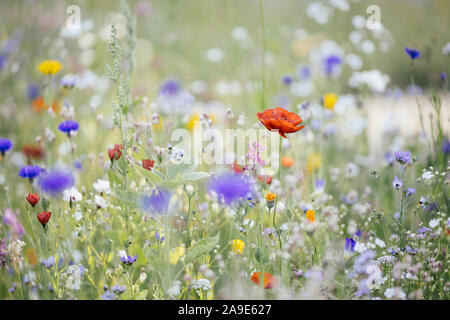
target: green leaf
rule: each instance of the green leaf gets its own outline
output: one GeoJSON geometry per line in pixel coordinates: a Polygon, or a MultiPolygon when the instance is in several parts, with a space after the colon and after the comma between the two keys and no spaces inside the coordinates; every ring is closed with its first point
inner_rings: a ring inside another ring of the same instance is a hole
{"type": "Polygon", "coordinates": [[[187,164],[181,163],[179,164],[173,164],[168,166],[167,169],[167,175],[169,179],[174,180],[178,175],[182,175],[183,176],[186,174],[193,172],[195,168],[195,164],[187,164]]]}
{"type": "Polygon", "coordinates": [[[148,290],[144,290],[140,292],[139,293],[136,298],[136,300],[145,300],[148,294],[148,290]]]}
{"type": "Polygon", "coordinates": [[[215,237],[207,238],[201,240],[195,243],[189,250],[184,259],[184,260],[186,264],[192,262],[196,259],[205,254],[208,253],[214,249],[217,245],[219,241],[219,232],[215,237]]]}
{"type": "Polygon", "coordinates": [[[121,184],[121,180],[120,179],[115,172],[116,171],[110,170],[108,170],[108,178],[111,185],[112,186],[116,185],[121,184]]]}
{"type": "Polygon", "coordinates": [[[191,172],[183,176],[183,180],[186,181],[195,181],[200,180],[205,178],[210,177],[210,174],[206,172],[199,171],[197,172],[191,172]]]}
{"type": "Polygon", "coordinates": [[[128,249],[128,253],[130,256],[134,256],[137,255],[137,259],[135,263],[135,265],[139,267],[148,265],[147,264],[147,260],[145,256],[142,248],[137,242],[133,242],[128,249]]]}
{"type": "Polygon", "coordinates": [[[150,171],[141,167],[138,168],[140,168],[139,171],[145,178],[153,184],[159,186],[164,182],[164,176],[155,169],[153,169],[150,171]]]}

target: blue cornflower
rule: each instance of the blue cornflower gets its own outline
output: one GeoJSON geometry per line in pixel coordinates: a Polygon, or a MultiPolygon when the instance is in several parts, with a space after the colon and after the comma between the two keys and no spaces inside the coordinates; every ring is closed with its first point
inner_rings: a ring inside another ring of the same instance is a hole
{"type": "Polygon", "coordinates": [[[325,180],[323,179],[316,179],[315,182],[315,190],[323,190],[325,186],[325,180]]]}
{"type": "Polygon", "coordinates": [[[308,66],[301,66],[298,71],[298,75],[301,80],[306,80],[310,78],[311,76],[311,68],[308,66]]]}
{"type": "Polygon", "coordinates": [[[157,230],[155,233],[155,238],[158,242],[162,243],[165,239],[165,236],[160,236],[159,232],[157,230]]]}
{"type": "Polygon", "coordinates": [[[71,172],[66,169],[57,168],[50,171],[40,175],[39,182],[40,186],[43,191],[48,193],[52,195],[56,195],[61,193],[65,190],[73,186],[75,181],[73,176],[71,172]]]}
{"type": "Polygon", "coordinates": [[[433,230],[427,227],[422,227],[418,229],[417,233],[420,234],[424,234],[428,232],[430,232],[433,230]]]}
{"type": "Polygon", "coordinates": [[[36,98],[40,95],[40,89],[38,85],[34,84],[29,84],[27,88],[27,95],[28,99],[33,100],[36,98]]]}
{"type": "Polygon", "coordinates": [[[440,74],[440,78],[442,82],[445,82],[447,80],[447,76],[445,72],[441,72],[440,74]]]}
{"type": "Polygon", "coordinates": [[[0,138],[0,152],[1,156],[4,156],[6,152],[10,150],[11,149],[13,145],[11,141],[12,140],[10,140],[6,138],[0,138]]]}
{"type": "Polygon", "coordinates": [[[67,134],[70,138],[70,135],[72,131],[76,131],[79,129],[79,125],[76,121],[72,120],[67,120],[62,122],[61,122],[58,127],[58,129],[62,132],[67,133],[67,134]]]}
{"type": "Polygon", "coordinates": [[[324,71],[325,75],[330,76],[334,75],[336,72],[336,68],[340,66],[343,62],[342,58],[340,56],[332,54],[324,59],[323,62],[324,71]]]}
{"type": "Polygon", "coordinates": [[[407,246],[405,247],[406,253],[410,254],[414,254],[413,255],[417,253],[417,249],[415,249],[409,246],[407,246]]]}
{"type": "Polygon", "coordinates": [[[345,251],[350,252],[354,252],[354,248],[356,244],[356,241],[351,238],[345,238],[345,251]]]}
{"type": "Polygon", "coordinates": [[[388,165],[392,165],[394,163],[395,159],[394,154],[393,156],[392,152],[389,151],[384,154],[384,158],[386,162],[388,165]]]}
{"type": "Polygon", "coordinates": [[[411,162],[411,155],[409,151],[398,151],[394,153],[396,161],[402,164],[407,164],[411,162]]]}
{"type": "Polygon", "coordinates": [[[403,183],[396,175],[392,183],[392,184],[395,189],[398,189],[402,187],[403,185],[403,183]]]}
{"type": "Polygon", "coordinates": [[[450,140],[446,140],[442,142],[442,146],[441,148],[443,153],[446,155],[450,153],[450,140]]]}
{"type": "Polygon", "coordinates": [[[19,175],[20,177],[29,179],[31,181],[35,178],[39,176],[41,174],[42,170],[39,166],[35,165],[29,165],[24,167],[19,170],[19,175]]]}
{"type": "Polygon", "coordinates": [[[51,268],[55,264],[55,260],[54,256],[50,256],[48,259],[44,259],[40,262],[47,268],[51,268]]]}
{"type": "Polygon", "coordinates": [[[251,186],[250,182],[242,175],[233,173],[231,172],[227,172],[210,181],[208,187],[209,191],[216,193],[220,201],[223,200],[228,206],[242,198],[246,197],[250,192],[251,186]]]}
{"type": "Polygon", "coordinates": [[[288,86],[293,82],[293,80],[291,76],[290,75],[286,75],[282,77],[283,84],[284,84],[288,86]]]}
{"type": "Polygon", "coordinates": [[[148,211],[152,210],[156,212],[156,213],[165,214],[168,212],[171,195],[172,195],[170,191],[163,189],[155,189],[157,190],[153,190],[152,194],[149,196],[144,196],[142,201],[144,209],[148,211]]]}
{"type": "Polygon", "coordinates": [[[135,257],[128,256],[128,257],[123,256],[119,259],[125,264],[128,265],[132,265],[137,259],[137,255],[133,256],[135,257]]]}
{"type": "Polygon", "coordinates": [[[102,296],[101,294],[101,299],[104,300],[115,300],[116,297],[114,293],[109,291],[108,289],[102,296]]]}
{"type": "Polygon", "coordinates": [[[160,95],[176,95],[181,89],[180,85],[179,84],[176,80],[168,80],[164,82],[159,92],[160,95]]]}
{"type": "Polygon", "coordinates": [[[408,190],[405,190],[406,198],[410,198],[408,197],[416,193],[416,189],[414,188],[408,188],[408,190]]]}
{"type": "Polygon", "coordinates": [[[405,51],[407,55],[408,54],[412,60],[414,60],[420,57],[420,51],[416,49],[412,48],[405,47],[405,51]]]}
{"type": "Polygon", "coordinates": [[[366,250],[360,255],[355,259],[354,266],[354,271],[359,274],[365,274],[367,266],[369,265],[371,261],[376,255],[375,251],[370,250],[366,250]]]}
{"type": "Polygon", "coordinates": [[[126,290],[126,286],[121,286],[117,284],[115,284],[115,285],[111,287],[111,290],[116,294],[121,294],[126,290]]]}

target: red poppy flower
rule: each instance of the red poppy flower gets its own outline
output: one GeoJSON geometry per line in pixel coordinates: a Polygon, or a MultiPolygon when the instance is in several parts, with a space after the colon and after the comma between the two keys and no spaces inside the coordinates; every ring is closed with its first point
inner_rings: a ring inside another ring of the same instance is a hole
{"type": "Polygon", "coordinates": [[[22,150],[23,154],[29,159],[34,158],[34,159],[38,159],[42,158],[45,154],[43,149],[39,146],[29,145],[25,145],[22,150]]]}
{"type": "Polygon", "coordinates": [[[260,175],[259,177],[258,175],[258,180],[263,183],[269,185],[270,185],[272,181],[272,177],[268,175],[260,175]]]}
{"type": "Polygon", "coordinates": [[[240,174],[244,172],[244,168],[241,166],[236,162],[233,162],[235,163],[231,166],[236,174],[240,174]]]}
{"type": "Polygon", "coordinates": [[[26,199],[33,207],[39,202],[40,198],[36,193],[29,193],[27,197],[26,198],[26,199]]]}
{"type": "Polygon", "coordinates": [[[143,159],[142,162],[142,166],[143,168],[148,170],[151,171],[154,165],[154,161],[149,159],[143,159]]]}
{"type": "Polygon", "coordinates": [[[261,113],[256,114],[257,117],[265,127],[269,130],[277,130],[282,137],[286,138],[285,133],[293,133],[302,129],[305,126],[298,126],[303,120],[295,113],[291,112],[279,107],[277,107],[273,109],[268,109],[261,113]]]}
{"type": "Polygon", "coordinates": [[[119,145],[115,144],[114,148],[109,148],[108,150],[108,154],[111,161],[117,160],[121,157],[122,153],[123,145],[119,145]]]}
{"type": "Polygon", "coordinates": [[[37,218],[44,228],[45,228],[45,226],[48,222],[51,216],[51,212],[47,212],[43,211],[43,212],[37,214],[37,218]]]}
{"type": "MultiPolygon", "coordinates": [[[[265,272],[264,275],[264,289],[270,289],[272,288],[276,285],[277,281],[275,277],[269,273],[265,272]]],[[[258,285],[260,284],[260,280],[261,272],[253,272],[253,273],[250,280],[254,283],[258,285]]]]}

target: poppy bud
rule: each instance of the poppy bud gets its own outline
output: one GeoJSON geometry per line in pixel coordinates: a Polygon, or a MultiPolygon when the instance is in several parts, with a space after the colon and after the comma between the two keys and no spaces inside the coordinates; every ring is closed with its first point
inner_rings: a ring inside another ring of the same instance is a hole
{"type": "Polygon", "coordinates": [[[26,199],[33,207],[39,202],[40,198],[36,193],[29,193],[27,197],[26,198],[26,199]]]}
{"type": "Polygon", "coordinates": [[[45,226],[48,222],[51,216],[51,212],[47,212],[43,211],[43,212],[37,214],[37,218],[44,228],[45,228],[45,226]]]}
{"type": "Polygon", "coordinates": [[[258,175],[258,180],[263,183],[269,185],[270,185],[272,181],[272,177],[268,175],[260,175],[259,177],[258,175]]]}
{"type": "Polygon", "coordinates": [[[121,157],[122,153],[122,151],[123,145],[117,145],[117,144],[112,148],[108,149],[108,154],[111,161],[117,160],[121,157]]]}
{"type": "Polygon", "coordinates": [[[154,165],[154,161],[149,159],[143,159],[142,162],[142,166],[143,168],[148,170],[151,171],[151,169],[152,169],[154,165]]]}

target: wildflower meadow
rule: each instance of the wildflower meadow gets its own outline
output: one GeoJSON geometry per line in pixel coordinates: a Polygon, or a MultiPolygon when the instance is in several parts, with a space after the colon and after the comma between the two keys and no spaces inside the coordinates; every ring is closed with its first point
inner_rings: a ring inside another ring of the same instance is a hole
{"type": "Polygon", "coordinates": [[[238,1],[171,0],[75,1],[26,0],[0,2],[0,299],[5,300],[361,300],[448,300],[450,296],[449,259],[450,219],[449,179],[450,175],[450,102],[448,77],[450,69],[449,1],[258,0],[238,1]]]}

